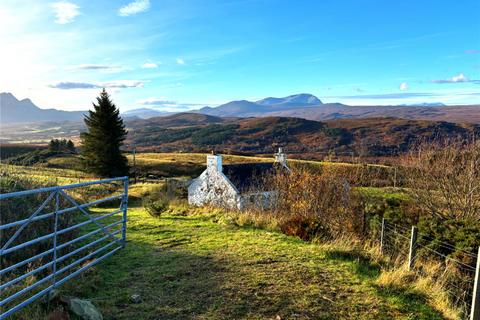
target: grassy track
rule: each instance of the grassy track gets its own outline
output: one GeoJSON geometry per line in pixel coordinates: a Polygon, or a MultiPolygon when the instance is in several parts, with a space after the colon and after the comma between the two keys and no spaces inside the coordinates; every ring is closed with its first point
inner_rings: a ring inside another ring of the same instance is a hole
{"type": "Polygon", "coordinates": [[[91,299],[102,311],[106,319],[393,319],[442,319],[440,315],[426,304],[425,299],[416,293],[393,288],[381,288],[374,282],[380,271],[366,260],[347,251],[337,250],[333,247],[306,243],[283,234],[252,228],[238,227],[229,223],[219,213],[188,215],[166,215],[159,219],[150,217],[142,208],[134,207],[129,210],[128,244],[126,248],[63,288],[65,294],[91,299]],[[140,294],[143,302],[136,305],[130,301],[131,294],[140,294]]]}

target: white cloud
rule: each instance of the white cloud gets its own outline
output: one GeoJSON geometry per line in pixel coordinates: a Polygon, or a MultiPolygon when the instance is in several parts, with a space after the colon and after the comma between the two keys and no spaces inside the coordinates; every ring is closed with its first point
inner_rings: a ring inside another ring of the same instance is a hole
{"type": "Polygon", "coordinates": [[[178,104],[174,101],[168,100],[166,98],[162,97],[151,97],[149,98],[148,98],[137,101],[137,104],[146,105],[167,105],[174,106],[178,104]]]}
{"type": "Polygon", "coordinates": [[[458,74],[460,75],[455,76],[454,75],[451,79],[452,82],[468,82],[469,80],[468,76],[467,78],[463,73],[458,74]]]}
{"type": "Polygon", "coordinates": [[[100,83],[96,83],[74,82],[60,82],[53,84],[48,85],[48,87],[52,88],[65,90],[76,89],[89,89],[112,88],[128,88],[143,87],[145,82],[140,80],[116,80],[100,83]]]}
{"type": "Polygon", "coordinates": [[[147,11],[150,7],[150,1],[148,0],[136,0],[122,7],[118,10],[118,14],[121,16],[128,16],[136,14],[147,11]]]}
{"type": "Polygon", "coordinates": [[[149,97],[149,98],[138,100],[136,104],[143,106],[147,106],[148,108],[159,109],[165,111],[176,111],[197,109],[204,106],[209,105],[204,103],[195,103],[181,102],[169,100],[164,97],[149,97]]]}
{"type": "Polygon", "coordinates": [[[145,82],[140,80],[117,80],[113,81],[101,83],[103,87],[112,88],[126,88],[139,87],[143,87],[145,82]]]}
{"type": "Polygon", "coordinates": [[[403,91],[408,90],[409,86],[408,87],[408,83],[404,82],[402,82],[399,87],[400,90],[403,91]]]}
{"type": "Polygon", "coordinates": [[[176,61],[176,63],[180,65],[184,65],[185,63],[185,61],[183,59],[179,58],[177,58],[176,61]]]}
{"type": "Polygon", "coordinates": [[[158,64],[153,62],[147,62],[142,65],[141,64],[141,68],[146,69],[153,69],[158,67],[158,64]]]}
{"type": "Polygon", "coordinates": [[[78,65],[71,66],[67,69],[80,70],[109,70],[118,69],[122,67],[116,65],[96,64],[82,64],[78,65]]]}
{"type": "Polygon", "coordinates": [[[51,5],[55,14],[56,19],[55,22],[59,24],[65,24],[73,22],[75,18],[79,15],[80,15],[79,6],[73,3],[65,1],[59,1],[61,2],[56,2],[51,5]]]}
{"type": "Polygon", "coordinates": [[[464,73],[461,73],[457,75],[447,79],[433,80],[430,82],[442,84],[449,83],[463,83],[468,82],[479,83],[479,80],[472,80],[467,77],[464,73]]]}

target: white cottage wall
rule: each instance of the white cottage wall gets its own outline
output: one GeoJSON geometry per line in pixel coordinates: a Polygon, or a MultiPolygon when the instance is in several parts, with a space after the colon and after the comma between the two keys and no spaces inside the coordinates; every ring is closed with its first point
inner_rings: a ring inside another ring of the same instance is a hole
{"type": "Polygon", "coordinates": [[[190,205],[200,206],[208,204],[224,207],[233,208],[238,208],[240,196],[238,191],[236,188],[222,172],[213,167],[208,167],[198,178],[194,179],[189,187],[188,194],[188,200],[190,205]]]}

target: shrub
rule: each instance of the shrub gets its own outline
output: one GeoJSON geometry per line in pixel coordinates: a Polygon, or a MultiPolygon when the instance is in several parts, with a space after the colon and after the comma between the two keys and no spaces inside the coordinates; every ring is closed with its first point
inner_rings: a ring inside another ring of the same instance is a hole
{"type": "Polygon", "coordinates": [[[295,236],[303,240],[309,241],[319,237],[327,237],[329,232],[325,229],[325,225],[321,219],[317,216],[292,216],[281,221],[279,225],[280,229],[284,234],[288,235],[295,236]]]}
{"type": "Polygon", "coordinates": [[[158,217],[168,209],[170,201],[166,195],[160,194],[152,194],[144,198],[144,200],[143,204],[145,209],[150,215],[154,217],[158,217]]]}
{"type": "Polygon", "coordinates": [[[480,141],[457,140],[436,141],[432,143],[422,143],[416,148],[412,149],[410,153],[402,159],[406,174],[406,182],[411,198],[423,213],[442,220],[455,219],[478,219],[480,215],[480,141]]]}
{"type": "Polygon", "coordinates": [[[474,266],[476,261],[473,255],[477,253],[480,242],[480,221],[472,219],[459,220],[457,219],[445,220],[429,217],[422,217],[419,222],[418,226],[420,234],[420,242],[428,247],[445,255],[460,261],[464,264],[474,266]]]}
{"type": "Polygon", "coordinates": [[[303,239],[310,239],[317,236],[327,238],[332,238],[347,233],[356,233],[361,230],[364,222],[358,211],[354,210],[357,198],[353,196],[349,182],[338,173],[335,167],[322,167],[321,171],[315,173],[302,168],[293,168],[288,174],[280,173],[272,178],[272,190],[277,190],[278,198],[272,210],[283,222],[281,228],[285,233],[298,236],[303,239]]]}

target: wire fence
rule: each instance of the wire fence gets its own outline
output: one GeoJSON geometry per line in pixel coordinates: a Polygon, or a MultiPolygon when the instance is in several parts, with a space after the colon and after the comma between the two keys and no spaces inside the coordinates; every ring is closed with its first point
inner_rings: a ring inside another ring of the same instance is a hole
{"type": "Polygon", "coordinates": [[[407,264],[409,270],[420,276],[429,277],[442,286],[452,304],[457,307],[462,309],[466,319],[470,313],[470,319],[477,319],[478,314],[474,314],[475,307],[471,304],[478,304],[479,297],[474,298],[475,292],[475,281],[478,281],[478,270],[477,262],[479,258],[478,254],[459,247],[453,244],[438,240],[423,232],[419,232],[416,227],[409,228],[402,225],[393,223],[384,218],[381,222],[376,222],[375,226],[379,231],[380,246],[382,254],[388,257],[395,265],[399,266],[407,264]]]}

